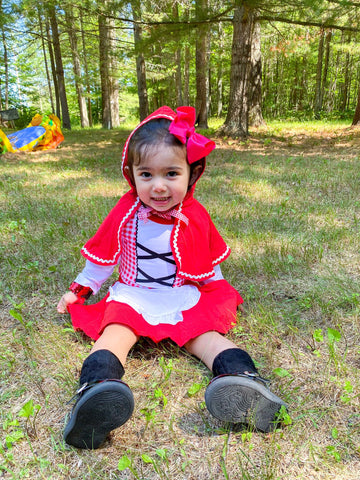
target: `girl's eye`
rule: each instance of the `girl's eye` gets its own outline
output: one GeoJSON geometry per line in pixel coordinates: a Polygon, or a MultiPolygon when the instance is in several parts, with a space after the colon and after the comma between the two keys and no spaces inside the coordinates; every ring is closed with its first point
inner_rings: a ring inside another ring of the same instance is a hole
{"type": "Polygon", "coordinates": [[[151,176],[152,175],[148,172],[141,172],[141,175],[140,176],[144,178],[150,178],[151,176]]]}
{"type": "Polygon", "coordinates": [[[168,176],[173,177],[177,176],[179,174],[175,171],[169,171],[168,174],[168,176]]]}

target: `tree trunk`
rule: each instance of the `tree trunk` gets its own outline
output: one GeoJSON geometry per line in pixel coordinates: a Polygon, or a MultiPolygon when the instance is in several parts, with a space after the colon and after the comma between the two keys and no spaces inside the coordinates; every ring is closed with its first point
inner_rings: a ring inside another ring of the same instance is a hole
{"type": "Polygon", "coordinates": [[[259,22],[255,20],[251,50],[251,64],[250,81],[249,104],[249,123],[251,126],[258,127],[265,124],[262,113],[262,71],[261,48],[261,31],[259,22]]]}
{"type": "MultiPolygon", "coordinates": [[[[188,106],[190,105],[190,94],[189,90],[190,78],[190,63],[191,57],[190,50],[190,46],[188,42],[185,43],[184,52],[184,63],[183,86],[183,105],[188,106]]],[[[186,7],[184,16],[186,22],[189,18],[189,9],[187,8],[186,7]]]]}
{"type": "Polygon", "coordinates": [[[176,75],[175,75],[176,97],[176,103],[178,107],[183,105],[182,84],[181,62],[181,50],[178,48],[175,53],[176,75]]]}
{"type": "Polygon", "coordinates": [[[55,111],[56,115],[59,119],[61,118],[60,101],[59,93],[58,82],[56,74],[56,69],[54,56],[53,45],[52,46],[50,27],[49,22],[47,17],[45,20],[46,33],[47,43],[49,53],[51,69],[54,87],[55,95],[55,111]]]}
{"type": "Polygon", "coordinates": [[[105,15],[100,13],[98,18],[99,28],[99,52],[100,74],[101,88],[102,110],[102,127],[106,129],[112,129],[110,99],[109,65],[108,62],[110,49],[109,40],[108,23],[105,15]]]}
{"type": "Polygon", "coordinates": [[[306,98],[307,86],[308,79],[307,72],[307,63],[308,65],[307,56],[303,54],[301,65],[300,67],[302,71],[301,82],[301,86],[300,90],[298,103],[300,112],[303,108],[304,104],[304,99],[306,98]]]}
{"type": "MultiPolygon", "coordinates": [[[[19,70],[17,65],[17,61],[15,59],[15,74],[17,90],[17,95],[16,93],[17,98],[21,101],[21,95],[22,97],[20,82],[19,74],[19,70]]],[[[42,101],[42,98],[40,95],[40,105],[42,101]]],[[[38,89],[39,93],[41,90],[39,87],[38,89]]],[[[15,57],[16,59],[16,54],[15,57]]]]}
{"type": "MultiPolygon", "coordinates": [[[[99,31],[99,56],[100,70],[101,86],[102,108],[102,124],[103,128],[110,129],[120,125],[119,116],[118,84],[117,75],[117,62],[115,57],[114,48],[115,37],[114,20],[108,17],[105,13],[100,12],[98,17],[99,31]]],[[[104,3],[105,7],[108,3],[107,0],[104,3]]]]}
{"type": "Polygon", "coordinates": [[[72,6],[65,7],[65,14],[66,28],[68,33],[70,44],[73,63],[73,67],[75,79],[75,84],[77,95],[79,108],[81,127],[84,128],[89,127],[88,113],[86,107],[86,101],[83,92],[80,58],[79,56],[77,39],[76,34],[74,17],[72,11],[72,6]]]}
{"type": "Polygon", "coordinates": [[[39,6],[37,7],[39,23],[40,27],[40,31],[42,47],[44,60],[45,69],[49,93],[49,97],[51,106],[51,109],[52,113],[55,113],[55,107],[52,90],[51,85],[51,81],[46,52],[45,40],[43,39],[45,38],[43,30],[43,24],[42,20],[39,6]]]}
{"type": "Polygon", "coordinates": [[[232,53],[230,79],[230,89],[228,113],[224,124],[220,130],[222,134],[234,137],[247,137],[248,133],[249,117],[249,87],[251,64],[252,37],[254,26],[254,11],[246,5],[242,4],[236,6],[234,12],[232,53]]]}
{"type": "Polygon", "coordinates": [[[314,104],[314,108],[315,118],[320,118],[320,112],[322,108],[321,90],[322,80],[323,57],[324,53],[324,31],[323,27],[320,31],[320,36],[318,50],[318,55],[316,75],[315,97],[314,104]]]}
{"type": "Polygon", "coordinates": [[[325,91],[327,84],[328,71],[329,67],[330,49],[330,44],[332,36],[332,31],[330,30],[326,32],[325,41],[325,55],[323,72],[321,90],[321,104],[322,108],[324,107],[324,103],[325,91]]]}
{"type": "MultiPolygon", "coordinates": [[[[198,32],[196,42],[196,99],[195,106],[197,114],[196,122],[200,128],[208,128],[208,112],[207,103],[209,90],[208,71],[209,56],[208,51],[208,27],[206,23],[198,27],[198,32]]],[[[198,20],[204,19],[207,11],[207,0],[199,0],[196,4],[196,14],[198,20]]]]}
{"type": "Polygon", "coordinates": [[[63,127],[67,129],[71,129],[71,125],[68,106],[66,93],[64,72],[63,67],[59,33],[58,30],[58,26],[56,16],[55,6],[50,4],[49,3],[48,8],[51,27],[54,52],[56,69],[56,75],[58,83],[60,104],[61,106],[62,117],[62,121],[63,127]]]}
{"type": "Polygon", "coordinates": [[[110,106],[112,128],[120,127],[119,104],[119,91],[118,68],[118,62],[116,52],[116,43],[117,43],[115,27],[115,21],[112,17],[109,21],[109,35],[110,55],[108,60],[109,62],[109,74],[110,96],[110,106]]]}
{"type": "Polygon", "coordinates": [[[350,89],[350,80],[351,74],[350,76],[351,61],[349,52],[346,52],[345,59],[346,59],[345,64],[344,82],[343,91],[343,95],[341,107],[341,110],[344,111],[346,110],[348,102],[348,96],[350,89]]]}
{"type": "Polygon", "coordinates": [[[185,106],[189,106],[191,102],[190,101],[189,82],[190,84],[190,47],[187,43],[185,46],[184,59],[184,97],[183,101],[185,106]]]}
{"type": "Polygon", "coordinates": [[[9,68],[8,61],[7,46],[5,34],[3,27],[1,30],[2,31],[2,35],[3,51],[4,51],[3,58],[5,74],[5,109],[9,109],[9,68]]]}
{"type": "Polygon", "coordinates": [[[141,49],[142,45],[142,30],[141,26],[139,22],[141,18],[141,13],[140,6],[137,0],[131,3],[134,22],[134,40],[136,55],[137,88],[138,92],[139,104],[139,109],[140,121],[144,120],[148,116],[149,112],[148,98],[147,89],[146,74],[146,70],[145,59],[141,49]]]}
{"type": "Polygon", "coordinates": [[[223,105],[223,57],[222,53],[224,49],[224,33],[221,23],[218,27],[219,45],[219,57],[217,60],[217,79],[216,83],[217,97],[217,117],[222,117],[223,105]]]}
{"type": "Polygon", "coordinates": [[[294,70],[293,81],[293,87],[291,91],[290,92],[288,106],[289,110],[293,109],[298,110],[298,96],[300,85],[301,78],[299,75],[299,61],[297,57],[295,60],[294,70]]]}
{"type": "MultiPolygon", "coordinates": [[[[332,79],[329,86],[328,96],[327,107],[329,111],[333,110],[334,108],[338,108],[337,103],[338,97],[337,99],[336,93],[338,89],[338,85],[339,73],[341,61],[341,52],[338,48],[336,55],[335,65],[332,69],[332,79]]],[[[342,32],[340,44],[344,44],[344,33],[342,32]]]]}
{"type": "Polygon", "coordinates": [[[356,126],[360,125],[360,86],[359,86],[357,102],[357,104],[354,116],[352,122],[352,126],[356,126]]]}
{"type": "MultiPolygon", "coordinates": [[[[103,128],[110,129],[120,125],[119,113],[118,82],[117,75],[117,62],[115,52],[115,36],[114,19],[109,17],[104,12],[100,12],[98,16],[99,34],[99,58],[101,87],[102,109],[102,124],[103,128]]],[[[103,4],[106,11],[110,4],[109,0],[104,0],[103,4]]]]}
{"type": "MultiPolygon", "coordinates": [[[[175,77],[176,101],[176,106],[183,106],[182,83],[182,76],[181,53],[181,49],[179,45],[175,52],[175,64],[176,68],[175,77]]],[[[179,20],[178,3],[174,3],[173,8],[173,13],[174,19],[177,23],[179,20]]]]}
{"type": "Polygon", "coordinates": [[[279,91],[280,85],[279,87],[280,78],[279,80],[280,62],[279,55],[276,55],[275,66],[275,75],[274,82],[275,86],[274,101],[273,114],[277,116],[279,109],[279,91]]]}
{"type": "Polygon", "coordinates": [[[87,108],[88,112],[89,126],[91,127],[93,123],[92,120],[92,110],[90,94],[91,96],[91,90],[89,82],[89,74],[87,57],[86,48],[85,35],[83,23],[83,15],[82,10],[83,9],[79,8],[79,12],[81,29],[82,46],[83,56],[83,60],[85,77],[87,97],[87,108]]]}

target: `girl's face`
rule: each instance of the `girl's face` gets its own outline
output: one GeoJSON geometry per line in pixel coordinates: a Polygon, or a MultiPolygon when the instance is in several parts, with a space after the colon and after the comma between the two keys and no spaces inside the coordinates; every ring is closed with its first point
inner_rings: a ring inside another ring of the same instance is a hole
{"type": "Polygon", "coordinates": [[[164,212],[178,205],[184,198],[188,190],[189,184],[194,182],[200,171],[195,169],[190,179],[190,167],[186,159],[186,150],[166,145],[160,145],[153,148],[146,152],[145,158],[141,160],[140,165],[133,165],[133,174],[136,190],[141,201],[146,205],[160,212],[164,212]]]}

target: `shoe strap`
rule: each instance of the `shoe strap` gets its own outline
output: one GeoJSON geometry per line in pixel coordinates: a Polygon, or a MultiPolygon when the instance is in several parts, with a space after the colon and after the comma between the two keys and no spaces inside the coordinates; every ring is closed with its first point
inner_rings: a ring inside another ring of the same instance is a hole
{"type": "Polygon", "coordinates": [[[112,382],[118,382],[123,384],[127,386],[127,384],[121,380],[119,379],[104,379],[106,380],[102,380],[90,382],[86,382],[82,385],[80,387],[75,393],[75,395],[66,403],[68,404],[72,403],[75,399],[80,398],[83,393],[88,390],[92,388],[94,385],[102,383],[111,381],[112,382]]]}

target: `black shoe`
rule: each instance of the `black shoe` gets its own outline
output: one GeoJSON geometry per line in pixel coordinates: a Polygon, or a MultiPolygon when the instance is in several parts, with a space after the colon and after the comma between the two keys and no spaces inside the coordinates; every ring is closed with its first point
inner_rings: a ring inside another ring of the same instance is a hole
{"type": "Polygon", "coordinates": [[[89,449],[97,449],[105,440],[110,431],[122,425],[131,417],[134,407],[134,400],[133,395],[130,389],[125,383],[120,380],[107,380],[90,385],[86,385],[78,391],[79,397],[74,407],[69,420],[64,431],[64,439],[67,444],[80,448],[89,449]]]}
{"type": "Polygon", "coordinates": [[[244,423],[264,432],[269,432],[275,429],[277,425],[276,416],[282,406],[287,406],[281,399],[271,392],[265,384],[266,380],[256,375],[220,375],[212,380],[208,386],[205,393],[205,403],[210,413],[215,417],[220,420],[231,423],[244,423]]]}

